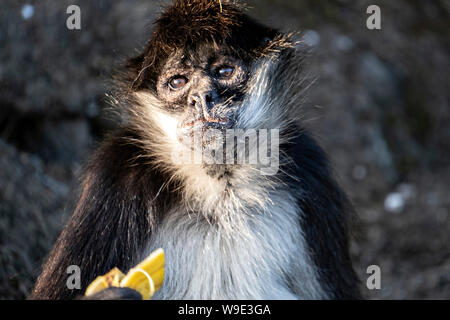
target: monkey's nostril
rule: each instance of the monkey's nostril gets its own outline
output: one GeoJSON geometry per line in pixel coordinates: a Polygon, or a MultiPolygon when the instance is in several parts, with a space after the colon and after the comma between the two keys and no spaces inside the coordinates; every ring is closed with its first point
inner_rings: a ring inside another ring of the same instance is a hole
{"type": "Polygon", "coordinates": [[[208,110],[212,108],[214,104],[214,98],[213,94],[209,93],[205,93],[201,94],[192,94],[188,99],[188,103],[190,106],[198,108],[199,110],[201,109],[208,110]]]}
{"type": "Polygon", "coordinates": [[[189,97],[188,102],[191,106],[195,106],[196,104],[196,99],[193,97],[189,97]]]}

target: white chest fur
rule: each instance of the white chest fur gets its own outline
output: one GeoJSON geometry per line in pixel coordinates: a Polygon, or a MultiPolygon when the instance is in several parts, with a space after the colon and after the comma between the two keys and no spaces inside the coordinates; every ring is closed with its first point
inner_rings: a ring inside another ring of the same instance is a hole
{"type": "Polygon", "coordinates": [[[221,214],[231,216],[226,224],[209,222],[200,214],[189,214],[187,209],[179,208],[169,213],[153,236],[145,253],[162,246],[166,254],[166,271],[164,287],[155,295],[155,299],[316,299],[325,298],[313,266],[308,255],[300,226],[299,215],[293,198],[286,193],[275,192],[270,194],[265,208],[254,211],[240,212],[222,212],[221,214]]]}

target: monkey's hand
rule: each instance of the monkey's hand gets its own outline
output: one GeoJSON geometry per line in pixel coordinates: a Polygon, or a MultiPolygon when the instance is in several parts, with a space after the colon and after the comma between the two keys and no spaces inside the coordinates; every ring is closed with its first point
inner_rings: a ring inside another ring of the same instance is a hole
{"type": "Polygon", "coordinates": [[[142,295],[137,291],[130,288],[124,287],[125,288],[117,287],[110,287],[91,295],[79,297],[80,300],[142,300],[142,295]]]}
{"type": "Polygon", "coordinates": [[[161,248],[151,254],[143,261],[133,268],[125,275],[118,268],[114,268],[109,272],[102,276],[97,277],[87,288],[85,294],[87,298],[91,297],[92,300],[109,300],[120,299],[124,300],[128,297],[135,297],[135,293],[139,294],[140,299],[147,300],[151,298],[155,292],[161,288],[164,280],[164,252],[161,248]],[[131,289],[131,292],[127,290],[120,289],[131,289]]]}

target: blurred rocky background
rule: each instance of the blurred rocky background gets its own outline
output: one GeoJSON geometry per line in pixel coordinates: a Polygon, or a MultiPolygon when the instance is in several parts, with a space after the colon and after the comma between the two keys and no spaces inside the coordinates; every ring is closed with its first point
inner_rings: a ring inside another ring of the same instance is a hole
{"type": "MultiPolygon", "coordinates": [[[[360,223],[352,249],[356,269],[362,280],[362,290],[368,299],[450,299],[450,137],[449,80],[450,2],[446,0],[352,1],[250,0],[250,13],[261,21],[289,31],[300,30],[304,46],[309,46],[313,54],[310,67],[317,80],[304,107],[305,121],[333,159],[338,178],[350,195],[360,217],[360,223]],[[381,290],[369,290],[365,287],[367,266],[374,264],[381,267],[381,290]],[[372,3],[381,7],[381,30],[368,30],[366,9],[372,3]]],[[[114,69],[127,57],[135,55],[143,46],[151,29],[151,22],[165,1],[134,0],[128,1],[52,1],[48,0],[32,1],[2,0],[0,6],[0,299],[21,299],[27,296],[45,257],[71,212],[77,193],[78,179],[83,162],[103,134],[115,126],[107,115],[105,94],[108,90],[106,83],[114,69]],[[81,31],[66,29],[66,9],[72,3],[81,7],[81,31]]]]}

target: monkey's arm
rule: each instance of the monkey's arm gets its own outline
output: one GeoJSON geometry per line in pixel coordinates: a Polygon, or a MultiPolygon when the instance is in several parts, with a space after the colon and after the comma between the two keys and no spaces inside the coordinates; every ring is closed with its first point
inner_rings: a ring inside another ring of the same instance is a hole
{"type": "Polygon", "coordinates": [[[96,276],[104,274],[114,267],[127,271],[139,257],[148,239],[155,221],[153,200],[158,179],[143,166],[132,162],[139,154],[140,150],[135,146],[126,142],[122,133],[106,141],[101,147],[91,161],[84,178],[82,192],[75,211],[54,246],[32,293],[30,299],[71,299],[78,295],[83,294],[87,286],[96,276]],[[66,271],[70,265],[78,265],[81,270],[81,290],[68,289],[66,283],[69,276],[66,271]]]}

